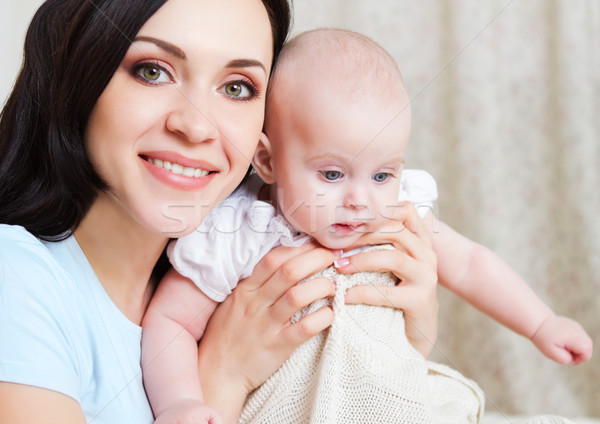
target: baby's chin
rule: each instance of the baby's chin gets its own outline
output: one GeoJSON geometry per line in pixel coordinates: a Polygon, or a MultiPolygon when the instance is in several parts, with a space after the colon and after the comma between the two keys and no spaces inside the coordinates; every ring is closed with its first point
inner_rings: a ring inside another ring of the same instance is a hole
{"type": "Polygon", "coordinates": [[[348,251],[361,246],[365,246],[365,243],[361,244],[359,242],[360,234],[355,235],[342,238],[323,237],[319,237],[315,235],[312,235],[319,244],[328,249],[333,250],[337,250],[348,251]]]}

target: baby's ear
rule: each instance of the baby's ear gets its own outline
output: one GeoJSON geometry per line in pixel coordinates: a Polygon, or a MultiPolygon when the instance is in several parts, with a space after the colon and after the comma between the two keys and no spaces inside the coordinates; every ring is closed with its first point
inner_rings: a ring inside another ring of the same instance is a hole
{"type": "Polygon", "coordinates": [[[261,133],[257,149],[256,150],[252,161],[253,167],[257,173],[266,184],[273,184],[275,181],[273,173],[271,144],[265,133],[261,133]]]}

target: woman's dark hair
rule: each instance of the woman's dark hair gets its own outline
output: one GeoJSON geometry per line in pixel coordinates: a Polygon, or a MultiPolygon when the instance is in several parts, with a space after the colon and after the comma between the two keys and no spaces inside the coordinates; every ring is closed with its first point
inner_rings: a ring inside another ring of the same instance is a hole
{"type": "MultiPolygon", "coordinates": [[[[92,167],[85,153],[84,136],[91,111],[121,62],[134,38],[144,24],[167,0],[46,0],[33,17],[26,36],[23,65],[10,96],[0,115],[0,223],[20,225],[37,237],[48,240],[60,240],[69,235],[79,224],[87,212],[98,191],[108,188],[92,167]]],[[[288,34],[291,14],[288,0],[262,0],[270,18],[274,44],[274,61],[279,53],[288,34]]]]}

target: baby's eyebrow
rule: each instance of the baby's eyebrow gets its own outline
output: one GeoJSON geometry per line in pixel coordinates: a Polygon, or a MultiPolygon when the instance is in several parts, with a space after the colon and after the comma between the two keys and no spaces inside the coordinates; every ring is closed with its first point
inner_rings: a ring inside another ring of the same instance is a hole
{"type": "Polygon", "coordinates": [[[133,41],[140,41],[149,42],[154,44],[171,55],[184,60],[187,58],[185,52],[178,47],[168,42],[153,37],[145,36],[139,36],[133,41]]]}
{"type": "Polygon", "coordinates": [[[393,158],[386,158],[385,161],[380,163],[380,167],[397,167],[402,168],[405,164],[405,159],[402,157],[397,157],[393,158]]]}

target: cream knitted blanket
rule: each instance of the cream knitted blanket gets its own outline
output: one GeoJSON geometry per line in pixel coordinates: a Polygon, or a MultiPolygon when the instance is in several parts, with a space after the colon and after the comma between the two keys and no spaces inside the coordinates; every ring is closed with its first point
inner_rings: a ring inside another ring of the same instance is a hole
{"type": "MultiPolygon", "coordinates": [[[[462,376],[459,372],[444,365],[425,360],[406,339],[404,317],[400,310],[362,305],[345,305],[343,297],[346,289],[358,284],[393,285],[398,281],[392,274],[367,272],[350,275],[339,274],[331,267],[312,277],[326,276],[337,282],[337,293],[332,303],[335,317],[330,328],[299,346],[277,372],[248,397],[240,418],[239,424],[298,424],[302,423],[353,424],[419,424],[423,423],[440,424],[484,423],[484,394],[474,382],[462,376]]],[[[575,424],[564,417],[546,415],[519,419],[502,417],[501,422],[524,424],[575,424]]],[[[323,306],[325,301],[310,306],[293,317],[294,322],[323,306]]],[[[375,248],[391,248],[388,246],[379,246],[375,248]]]]}
{"type": "MultiPolygon", "coordinates": [[[[449,367],[425,360],[406,339],[403,312],[392,308],[345,304],[343,296],[347,288],[360,284],[393,285],[397,282],[392,274],[369,272],[347,275],[338,274],[333,267],[316,275],[325,275],[336,281],[337,292],[332,305],[335,317],[330,328],[299,346],[278,371],[248,397],[240,419],[242,424],[339,423],[349,424],[368,423],[413,424],[428,423],[443,424],[478,423],[483,415],[484,403],[483,393],[475,383],[449,367]]],[[[324,303],[312,305],[300,313],[295,320],[321,307],[324,303]]]]}

